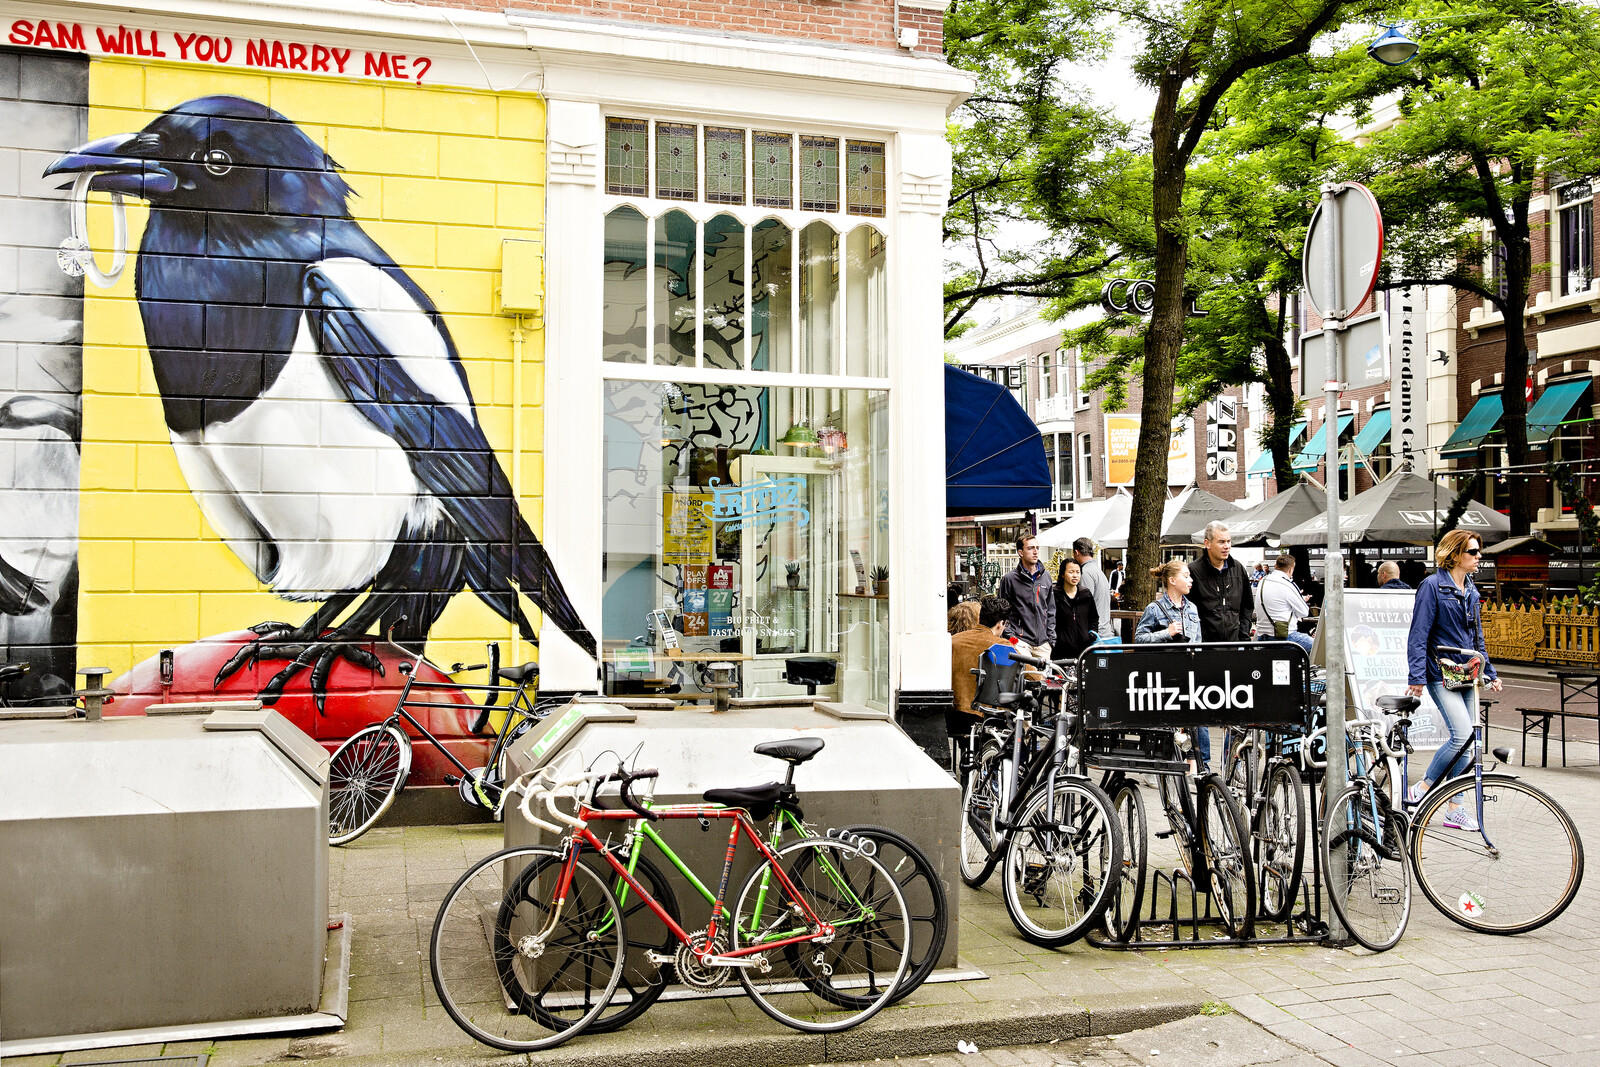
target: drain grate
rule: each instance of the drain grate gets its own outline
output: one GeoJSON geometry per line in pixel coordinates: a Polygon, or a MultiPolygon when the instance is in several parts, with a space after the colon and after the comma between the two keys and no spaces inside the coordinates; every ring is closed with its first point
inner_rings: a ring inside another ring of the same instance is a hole
{"type": "Polygon", "coordinates": [[[130,1059],[77,1063],[74,1067],[152,1067],[207,1067],[210,1053],[199,1053],[179,1056],[130,1059]]]}

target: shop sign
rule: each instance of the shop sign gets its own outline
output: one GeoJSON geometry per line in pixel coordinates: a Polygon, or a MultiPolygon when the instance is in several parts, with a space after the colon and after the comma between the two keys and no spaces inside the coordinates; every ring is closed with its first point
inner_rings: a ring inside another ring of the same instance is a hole
{"type": "Polygon", "coordinates": [[[1390,327],[1391,366],[1393,375],[1390,392],[1392,415],[1390,444],[1392,455],[1402,461],[1414,463],[1425,443],[1427,396],[1426,352],[1422,334],[1422,317],[1425,312],[1425,288],[1418,286],[1400,289],[1391,296],[1390,327]]]}
{"type": "Polygon", "coordinates": [[[1206,471],[1208,479],[1222,481],[1236,481],[1239,473],[1237,446],[1237,397],[1223,396],[1207,403],[1207,448],[1206,471]]]}
{"type": "Polygon", "coordinates": [[[805,489],[804,476],[774,478],[768,475],[746,486],[735,485],[719,486],[719,478],[710,478],[713,500],[704,506],[705,512],[713,522],[726,523],[725,530],[731,531],[792,522],[801,527],[809,524],[812,515],[800,499],[805,489]]]}
{"type": "MultiPolygon", "coordinates": [[[[1134,483],[1138,443],[1142,416],[1135,414],[1105,415],[1106,467],[1106,487],[1130,486],[1134,483]]],[[[1192,421],[1187,418],[1173,420],[1168,459],[1168,485],[1187,485],[1195,480],[1195,458],[1192,442],[1192,421]]]]}
{"type": "Polygon", "coordinates": [[[413,54],[335,46],[325,41],[308,40],[290,41],[267,37],[238,36],[210,27],[193,28],[190,32],[147,24],[112,24],[20,17],[6,24],[7,41],[14,45],[109,57],[148,58],[235,68],[279,70],[422,84],[434,66],[433,58],[413,54]]]}
{"type": "MultiPolygon", "coordinates": [[[[1411,622],[1414,592],[1407,590],[1346,590],[1344,596],[1346,647],[1346,662],[1354,681],[1353,692],[1355,705],[1368,717],[1382,719],[1387,716],[1375,703],[1378,697],[1404,694],[1408,678],[1407,642],[1411,622]]],[[[1430,697],[1424,692],[1421,705],[1411,716],[1410,742],[1418,749],[1435,749],[1448,739],[1448,731],[1430,697]]]]}

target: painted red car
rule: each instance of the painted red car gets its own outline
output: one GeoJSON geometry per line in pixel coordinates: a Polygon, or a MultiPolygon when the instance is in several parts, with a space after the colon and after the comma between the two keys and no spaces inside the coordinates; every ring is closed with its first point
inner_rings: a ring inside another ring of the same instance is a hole
{"type": "MultiPolygon", "coordinates": [[[[256,699],[261,689],[286,665],[282,660],[247,664],[216,686],[216,674],[242,647],[258,639],[252,631],[242,630],[210,637],[174,649],[171,682],[163,684],[160,655],[141,662],[112,683],[113,702],[105,708],[106,715],[141,715],[149,705],[256,699]]],[[[355,731],[386,718],[395,708],[406,678],[399,668],[417,662],[395,647],[375,641],[367,647],[383,667],[381,672],[362,668],[340,658],[329,675],[323,709],[319,711],[311,691],[309,668],[296,675],[271,707],[331,752],[355,731]]],[[[471,734],[470,729],[480,710],[469,694],[457,690],[432,688],[426,683],[449,683],[449,677],[424,659],[411,699],[458,706],[460,710],[423,708],[410,713],[470,768],[484,765],[494,738],[471,734]]],[[[426,740],[414,746],[410,785],[446,785],[445,774],[455,770],[426,740]]],[[[420,735],[402,724],[414,739],[420,735]]]]}

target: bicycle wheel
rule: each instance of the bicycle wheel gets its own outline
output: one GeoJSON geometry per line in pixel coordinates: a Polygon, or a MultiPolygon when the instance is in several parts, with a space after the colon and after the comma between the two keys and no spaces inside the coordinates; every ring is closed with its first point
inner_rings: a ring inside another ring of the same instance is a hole
{"type": "Polygon", "coordinates": [[[1121,879],[1122,845],[1112,804],[1100,788],[1086,779],[1058,777],[1053,791],[1043,784],[1027,796],[1008,840],[1002,865],[1003,897],[1013,923],[1025,939],[1045,947],[1057,947],[1078,939],[1099,921],[1121,879]]]}
{"type": "Polygon", "coordinates": [[[962,820],[960,843],[960,871],[963,882],[971,888],[978,889],[987,881],[998,859],[999,851],[995,846],[998,831],[996,825],[1001,813],[1001,782],[1005,755],[998,744],[990,742],[982,746],[968,775],[963,795],[962,820]]]}
{"type": "MultiPolygon", "coordinates": [[[[589,1033],[611,1032],[626,1025],[641,1015],[661,996],[673,972],[673,965],[652,963],[647,953],[672,955],[679,943],[676,935],[635,891],[602,860],[585,858],[607,881],[619,905],[626,945],[626,955],[617,986],[603,1012],[586,1027],[589,1033]]],[[[681,916],[675,893],[661,869],[645,855],[640,854],[632,873],[647,892],[681,927],[681,916]]]]}
{"type": "Polygon", "coordinates": [[[1111,799],[1122,843],[1122,862],[1118,879],[1104,913],[1108,934],[1117,941],[1126,944],[1136,939],[1147,870],[1147,819],[1140,789],[1135,782],[1124,780],[1116,789],[1111,799]]]}
{"type": "Polygon", "coordinates": [[[1200,825],[1199,856],[1205,870],[1211,898],[1215,904],[1224,929],[1230,937],[1249,938],[1253,933],[1256,910],[1256,880],[1247,840],[1246,821],[1236,799],[1218,774],[1210,773],[1202,778],[1200,785],[1200,825]]]}
{"type": "Polygon", "coordinates": [[[1258,909],[1261,919],[1276,922],[1285,921],[1293,911],[1300,889],[1305,847],[1306,808],[1300,775],[1294,766],[1285,762],[1274,762],[1268,767],[1262,804],[1255,817],[1254,835],[1256,843],[1255,860],[1259,881],[1258,909]]]}
{"type": "Polygon", "coordinates": [[[911,951],[907,971],[889,1000],[891,1004],[903,999],[922,984],[933,971],[943,951],[948,932],[947,900],[942,880],[924,852],[905,836],[882,826],[863,824],[843,828],[840,832],[871,840],[878,847],[873,856],[895,880],[904,898],[911,927],[911,951]]]}
{"type": "Polygon", "coordinates": [[[412,761],[412,744],[400,728],[387,722],[363,727],[337,747],[331,758],[329,769],[329,845],[339,846],[353,841],[373,826],[389,808],[407,781],[412,761]]]}
{"type": "Polygon", "coordinates": [[[562,866],[562,854],[550,848],[528,846],[500,851],[475,863],[446,894],[437,914],[429,944],[431,978],[442,1005],[459,1027],[479,1042],[508,1051],[530,1051],[553,1047],[578,1034],[603,1012],[622,975],[625,946],[616,902],[605,881],[584,863],[576,864],[564,907],[553,903],[562,866]]]}
{"type": "Polygon", "coordinates": [[[1411,891],[1404,819],[1392,810],[1387,797],[1362,779],[1346,788],[1328,809],[1321,847],[1330,900],[1337,916],[1356,941],[1373,952],[1384,951],[1398,943],[1408,923],[1411,891]]]}
{"type": "Polygon", "coordinates": [[[1453,828],[1443,818],[1458,794],[1464,799],[1466,812],[1473,815],[1476,795],[1473,777],[1469,774],[1435,786],[1418,810],[1411,843],[1417,881],[1430,902],[1442,913],[1463,926],[1486,933],[1515,934],[1535,930],[1560,915],[1578,894],[1585,861],[1581,840],[1569,814],[1547,794],[1507,774],[1483,774],[1482,831],[1453,828]]]}
{"type": "Polygon", "coordinates": [[[1193,828],[1197,826],[1195,800],[1190,779],[1184,775],[1163,774],[1158,777],[1158,788],[1169,829],[1168,834],[1178,854],[1180,864],[1194,882],[1196,890],[1203,893],[1208,890],[1203,871],[1195,863],[1196,842],[1193,828]]]}
{"type": "Polygon", "coordinates": [[[911,929],[904,898],[894,878],[875,860],[841,840],[808,837],[785,846],[751,873],[737,900],[730,927],[734,951],[805,936],[809,928],[796,910],[803,901],[818,920],[834,928],[832,941],[805,940],[749,956],[755,964],[737,968],[740,984],[761,1010],[774,1019],[797,1030],[814,1033],[842,1031],[863,1022],[887,1005],[910,965],[911,929]]]}

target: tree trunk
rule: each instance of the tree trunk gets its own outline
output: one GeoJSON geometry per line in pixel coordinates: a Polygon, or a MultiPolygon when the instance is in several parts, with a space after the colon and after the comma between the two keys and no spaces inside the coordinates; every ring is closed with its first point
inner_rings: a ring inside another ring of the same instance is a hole
{"type": "Polygon", "coordinates": [[[1155,599],[1157,581],[1148,571],[1160,561],[1160,524],[1168,489],[1168,462],[1177,364],[1184,334],[1184,289],[1188,243],[1176,224],[1180,221],[1186,170],[1175,113],[1182,82],[1172,77],[1163,79],[1151,122],[1153,171],[1152,216],[1156,235],[1154,307],[1144,341],[1141,422],[1128,536],[1127,592],[1123,601],[1137,608],[1155,599]]]}
{"type": "Polygon", "coordinates": [[[1279,332],[1267,332],[1264,345],[1267,376],[1265,395],[1267,410],[1272,422],[1263,440],[1272,453],[1274,475],[1278,492],[1284,492],[1299,482],[1299,476],[1292,468],[1290,432],[1298,399],[1292,381],[1293,365],[1292,357],[1279,332]]]}

